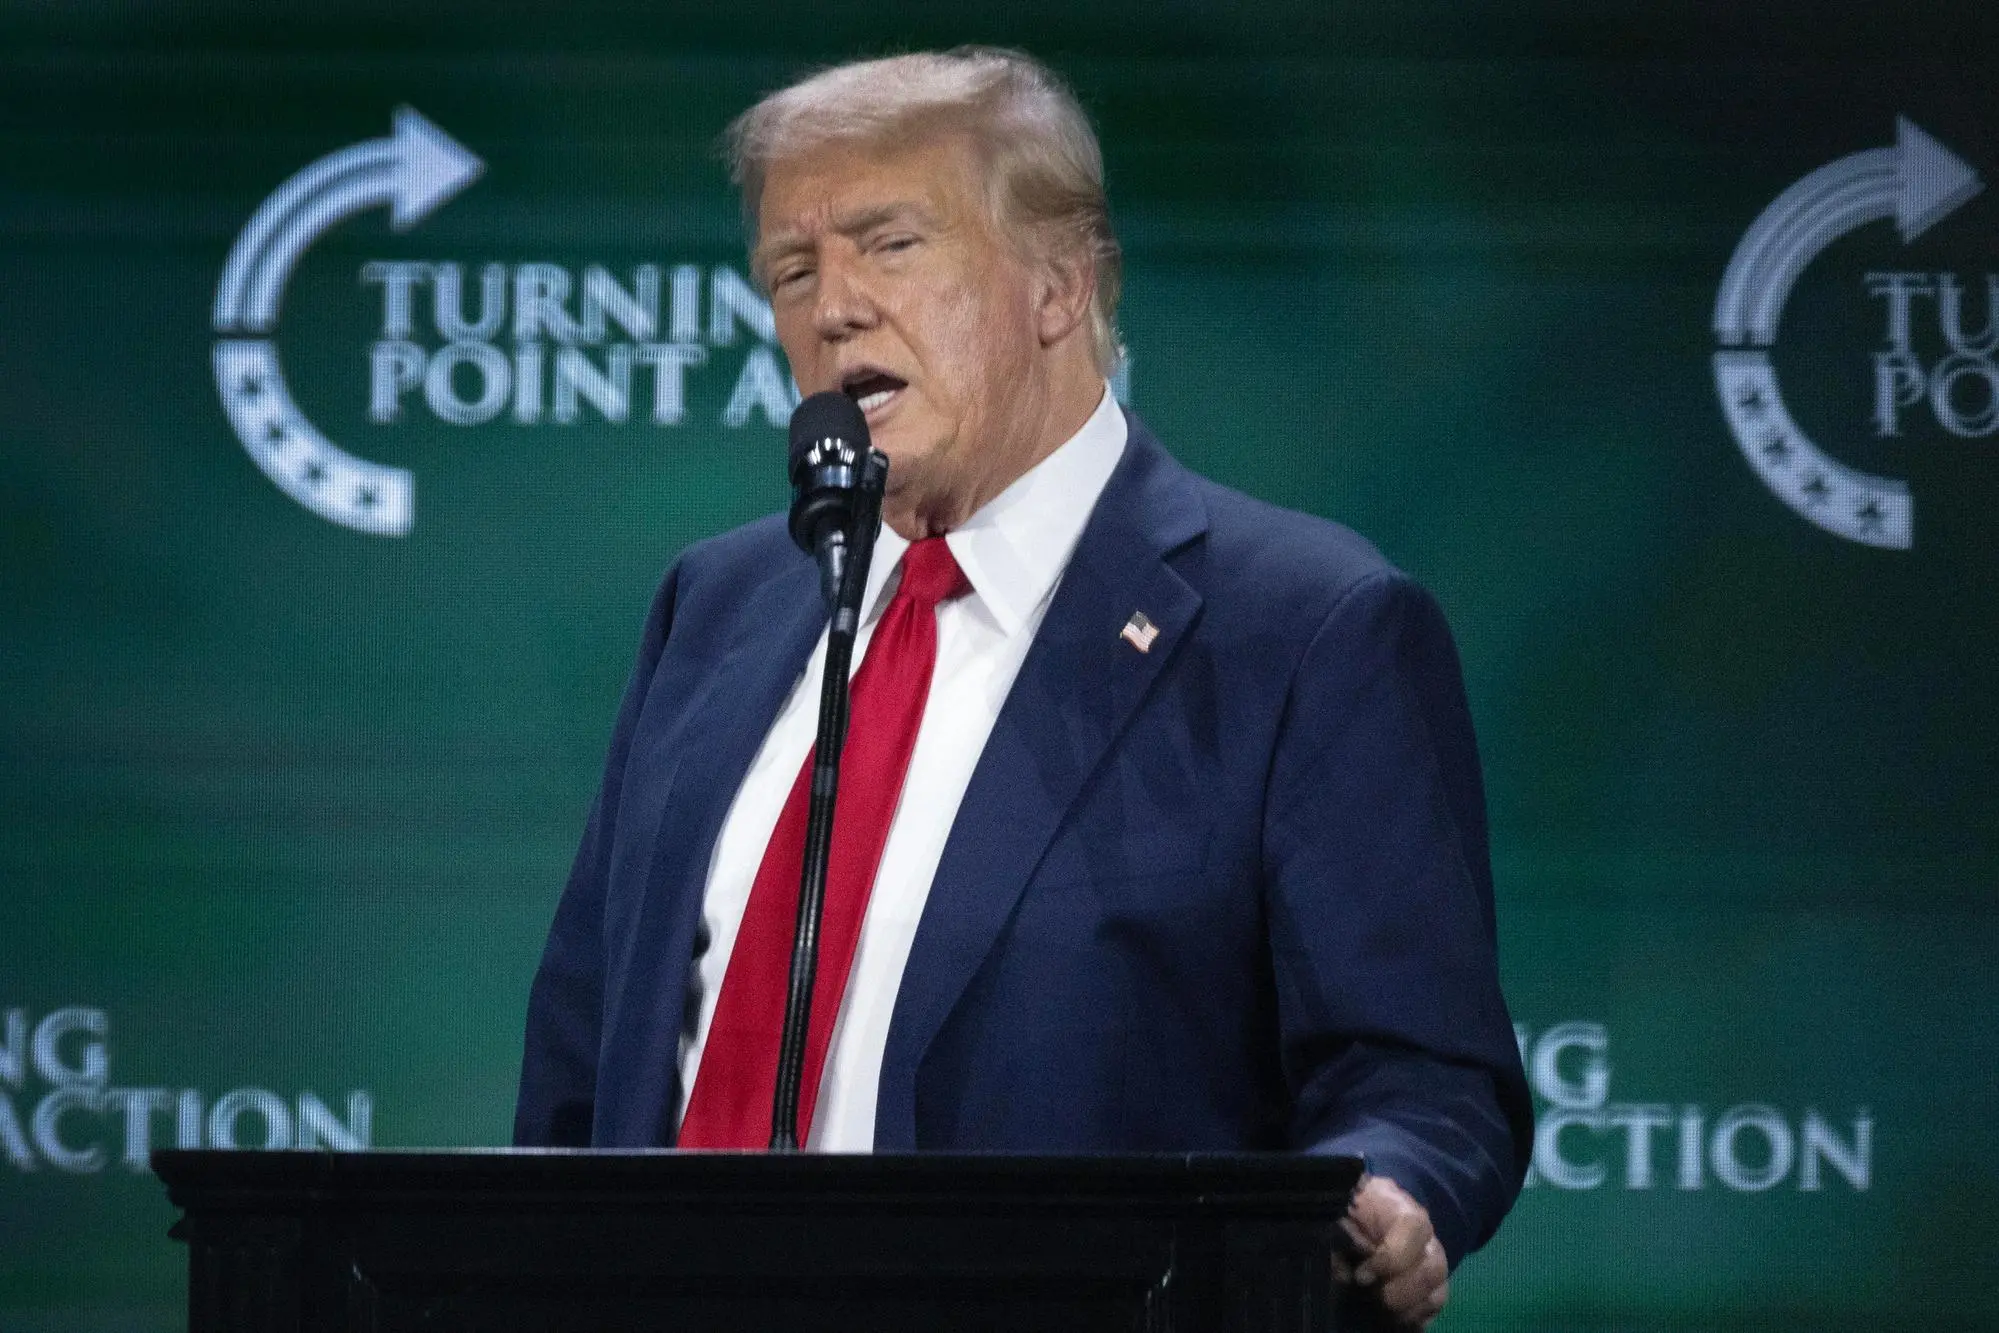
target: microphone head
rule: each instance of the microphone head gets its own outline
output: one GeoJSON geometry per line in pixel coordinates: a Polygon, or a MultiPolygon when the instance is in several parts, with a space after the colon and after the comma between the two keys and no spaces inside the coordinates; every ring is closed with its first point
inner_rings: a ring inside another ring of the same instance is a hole
{"type": "Polygon", "coordinates": [[[859,406],[842,391],[825,391],[806,398],[795,409],[790,420],[788,474],[794,491],[788,525],[794,540],[807,553],[817,555],[824,540],[834,533],[844,534],[851,524],[861,465],[872,445],[867,424],[859,406]]]}
{"type": "Polygon", "coordinates": [[[817,393],[804,399],[793,412],[789,425],[789,474],[795,485],[799,481],[802,467],[820,467],[837,463],[856,470],[871,445],[870,433],[862,411],[845,393],[836,390],[817,393]]]}

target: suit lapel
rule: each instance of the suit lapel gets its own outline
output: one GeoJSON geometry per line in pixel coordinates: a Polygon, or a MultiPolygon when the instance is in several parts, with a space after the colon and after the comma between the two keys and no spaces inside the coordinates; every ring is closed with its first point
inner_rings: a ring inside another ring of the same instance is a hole
{"type": "Polygon", "coordinates": [[[683,1005],[712,849],[736,791],[825,626],[815,566],[802,559],[750,595],[732,642],[685,706],[687,722],[671,743],[676,768],[665,795],[665,807],[630,930],[607,929],[607,939],[624,945],[606,981],[605,1059],[628,1073],[622,1089],[610,1090],[612,1106],[599,1105],[600,1122],[608,1111],[612,1141],[625,1144],[671,1143],[679,1099],[678,1052],[683,1005]]]}
{"type": "Polygon", "coordinates": [[[1190,478],[1133,418],[1128,448],[1098,501],[982,753],[940,861],[902,979],[890,1027],[878,1093],[875,1145],[884,1152],[916,1148],[915,1079],[923,1055],[992,948],[1069,809],[1193,624],[1202,598],[1165,560],[1206,530],[1205,510],[1190,478]],[[1142,612],[1159,631],[1146,652],[1120,636],[1133,612],[1142,612]]]}

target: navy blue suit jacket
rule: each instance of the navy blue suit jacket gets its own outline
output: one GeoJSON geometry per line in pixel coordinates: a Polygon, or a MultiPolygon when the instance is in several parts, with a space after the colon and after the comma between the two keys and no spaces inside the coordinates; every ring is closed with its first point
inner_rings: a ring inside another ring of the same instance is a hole
{"type": "MultiPolygon", "coordinates": [[[[1481,775],[1454,645],[1433,599],[1348,529],[1257,502],[1187,472],[1133,419],[1130,442],[1088,523],[984,749],[945,847],[896,999],[879,1086],[876,1148],[1062,1152],[1290,1149],[1361,1152],[1426,1206],[1453,1263],[1488,1237],[1516,1196],[1529,1153],[1529,1101],[1498,976],[1481,775]],[[1119,637],[1134,610],[1160,629],[1148,653],[1119,637]]],[[[775,516],[688,548],[660,585],[615,728],[603,781],[532,988],[515,1136],[522,1145],[670,1146],[679,1102],[678,1047],[710,853],[734,794],[824,627],[815,571],[775,516]]]]}

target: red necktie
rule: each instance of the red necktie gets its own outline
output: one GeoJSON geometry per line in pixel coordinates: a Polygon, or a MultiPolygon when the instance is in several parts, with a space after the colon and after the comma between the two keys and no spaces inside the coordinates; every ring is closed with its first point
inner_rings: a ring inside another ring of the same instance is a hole
{"type": "MultiPolygon", "coordinates": [[[[913,542],[903,557],[901,583],[879,622],[851,688],[850,725],[845,743],[800,1097],[800,1142],[807,1139],[832,1031],[837,1018],[868,902],[924,711],[937,653],[936,605],[970,589],[942,537],[913,542]]],[[[808,755],[771,836],[732,950],[678,1140],[686,1148],[764,1149],[769,1143],[777,1066],[802,869],[813,754],[808,755]]]]}

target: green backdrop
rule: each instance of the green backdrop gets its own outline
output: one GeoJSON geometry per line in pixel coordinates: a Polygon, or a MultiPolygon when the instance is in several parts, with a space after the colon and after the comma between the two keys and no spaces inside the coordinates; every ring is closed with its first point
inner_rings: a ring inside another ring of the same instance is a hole
{"type": "Polygon", "coordinates": [[[1099,120],[1127,263],[1128,399],[1183,460],[1232,486],[1354,525],[1437,592],[1456,627],[1488,768],[1505,979],[1543,1117],[1534,1179],[1498,1240],[1462,1268],[1444,1330],[1999,1327],[1999,982],[1999,563],[1991,533],[1999,502],[1999,189],[1999,108],[1979,10],[1593,8],[1025,5],[1001,21],[891,4],[870,11],[349,4],[299,16],[243,5],[8,7],[0,15],[0,1331],[172,1329],[181,1317],[183,1256],[144,1150],[168,1144],[497,1145],[507,1136],[527,984],[586,809],[650,589],[685,544],[779,507],[786,380],[743,293],[736,211],[711,145],[732,113],[815,60],[972,38],[1028,44],[1067,73],[1099,120]],[[361,175],[343,175],[263,265],[286,279],[269,343],[296,411],[240,436],[214,371],[217,284],[254,215],[301,171],[389,131],[404,106],[479,161],[479,174],[400,232],[361,175]],[[1763,351],[1783,406],[1717,394],[1716,293],[1752,226],[1767,210],[1794,279],[1763,351]],[[374,536],[325,518],[260,471],[312,462],[302,424],[347,455],[411,473],[415,506],[404,536],[374,536]],[[1896,488],[1914,509],[1907,550],[1838,535],[1806,491],[1814,456],[1896,488]],[[1812,212],[1791,186],[1836,163],[1852,190],[1812,212]]]}

